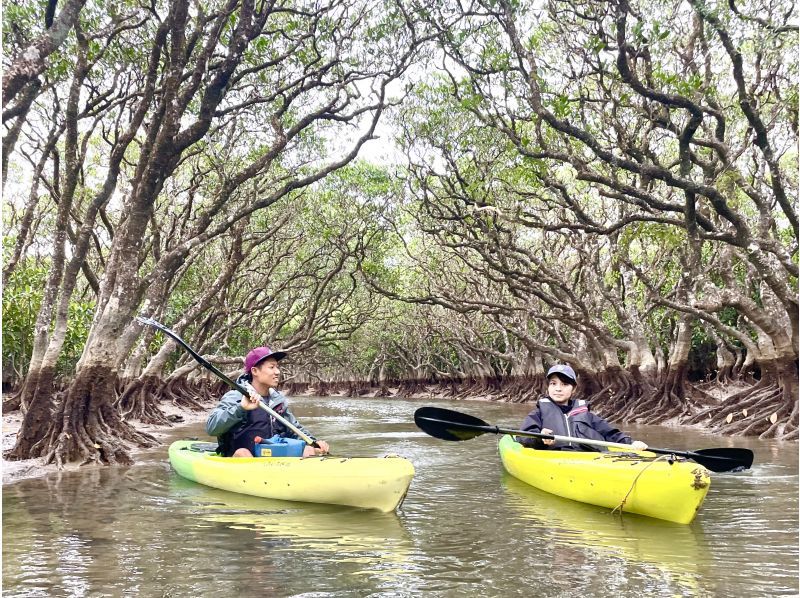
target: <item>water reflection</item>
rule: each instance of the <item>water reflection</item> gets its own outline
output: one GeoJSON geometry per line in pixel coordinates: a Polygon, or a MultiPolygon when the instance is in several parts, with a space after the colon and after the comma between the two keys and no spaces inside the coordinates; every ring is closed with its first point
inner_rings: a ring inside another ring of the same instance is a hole
{"type": "Polygon", "coordinates": [[[302,504],[240,495],[195,484],[174,475],[170,480],[171,494],[187,505],[198,525],[223,524],[233,530],[253,530],[258,538],[268,538],[280,541],[277,551],[313,551],[326,553],[333,561],[359,563],[369,569],[379,562],[381,575],[405,571],[412,545],[396,514],[367,511],[317,504],[302,504]]]}
{"type": "Polygon", "coordinates": [[[138,469],[105,468],[57,474],[38,480],[32,480],[5,487],[3,494],[3,590],[12,588],[32,590],[48,588],[48,594],[55,589],[74,596],[88,595],[96,580],[124,580],[124,587],[135,587],[142,565],[149,557],[149,547],[154,544],[160,531],[156,522],[143,520],[135,510],[136,484],[132,477],[138,469]]]}
{"type": "Polygon", "coordinates": [[[694,527],[630,514],[613,514],[609,510],[554,496],[527,485],[509,475],[505,475],[502,482],[506,493],[505,499],[515,515],[527,521],[532,529],[538,529],[553,545],[554,559],[580,566],[581,562],[614,559],[623,559],[625,568],[639,567],[663,591],[695,594],[698,590],[705,560],[702,555],[706,549],[702,531],[694,527]]]}
{"type": "Polygon", "coordinates": [[[301,591],[306,577],[296,569],[300,563],[316,587],[328,586],[330,591],[343,591],[353,587],[353,580],[330,578],[331,569],[359,577],[365,587],[378,588],[398,583],[398,576],[405,574],[412,545],[396,515],[324,505],[309,505],[247,497],[204,487],[184,480],[161,466],[143,466],[126,469],[112,468],[71,472],[9,486],[4,493],[3,584],[5,596],[41,595],[150,595],[163,586],[168,595],[214,595],[220,578],[233,577],[243,591],[271,591],[273,595],[290,595],[301,591]]]}

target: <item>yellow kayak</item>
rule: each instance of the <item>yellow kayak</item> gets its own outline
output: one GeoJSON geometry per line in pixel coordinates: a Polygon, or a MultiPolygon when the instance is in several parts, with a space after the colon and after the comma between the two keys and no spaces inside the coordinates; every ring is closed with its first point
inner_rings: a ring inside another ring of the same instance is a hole
{"type": "Polygon", "coordinates": [[[514,477],[545,492],[577,501],[683,524],[691,523],[701,506],[710,486],[710,473],[705,467],[693,462],[675,458],[658,457],[652,453],[627,453],[615,451],[605,453],[549,450],[537,450],[524,447],[507,434],[499,441],[499,451],[504,468],[514,477]]]}
{"type": "Polygon", "coordinates": [[[406,459],[394,456],[379,458],[312,457],[308,458],[286,457],[225,458],[215,454],[213,444],[185,440],[172,443],[169,448],[169,458],[172,468],[182,477],[207,486],[247,495],[282,500],[342,505],[388,512],[397,508],[407,493],[414,474],[413,465],[406,459]]]}

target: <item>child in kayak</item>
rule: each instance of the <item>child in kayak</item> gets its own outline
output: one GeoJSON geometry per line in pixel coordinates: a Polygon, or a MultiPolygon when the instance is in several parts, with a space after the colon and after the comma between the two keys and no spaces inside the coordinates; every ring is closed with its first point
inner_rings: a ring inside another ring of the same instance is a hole
{"type": "MultiPolygon", "coordinates": [[[[206,430],[209,435],[218,437],[220,455],[231,457],[252,457],[256,437],[269,438],[276,434],[286,438],[298,438],[295,433],[284,426],[270,414],[258,406],[258,401],[242,394],[236,390],[231,390],[224,395],[219,404],[209,415],[206,425],[206,430]]],[[[255,348],[248,353],[244,361],[244,374],[236,381],[245,386],[250,384],[268,403],[270,408],[311,438],[316,440],[296,419],[288,408],[288,402],[285,396],[276,390],[280,377],[278,362],[286,356],[285,352],[273,351],[267,346],[255,348]]],[[[312,456],[324,454],[330,450],[328,444],[323,441],[316,441],[319,448],[309,445],[305,446],[303,456],[312,456]]]]}
{"type": "MultiPolygon", "coordinates": [[[[590,412],[587,401],[572,399],[577,383],[575,371],[568,365],[559,364],[551,367],[547,373],[548,387],[548,395],[539,400],[536,408],[526,417],[521,428],[524,431],[598,440],[617,443],[630,444],[632,449],[643,450],[648,447],[644,442],[632,440],[630,436],[613,427],[604,419],[590,412]]],[[[517,441],[525,446],[538,449],[575,450],[588,450],[575,443],[535,438],[517,437],[517,441]]]]}

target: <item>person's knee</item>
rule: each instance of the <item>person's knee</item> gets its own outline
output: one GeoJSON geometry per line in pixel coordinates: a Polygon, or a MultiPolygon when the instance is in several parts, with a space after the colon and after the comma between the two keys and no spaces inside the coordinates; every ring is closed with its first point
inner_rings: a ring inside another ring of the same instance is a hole
{"type": "Polygon", "coordinates": [[[251,452],[247,449],[245,448],[239,448],[233,453],[232,457],[251,457],[253,456],[251,452]]]}

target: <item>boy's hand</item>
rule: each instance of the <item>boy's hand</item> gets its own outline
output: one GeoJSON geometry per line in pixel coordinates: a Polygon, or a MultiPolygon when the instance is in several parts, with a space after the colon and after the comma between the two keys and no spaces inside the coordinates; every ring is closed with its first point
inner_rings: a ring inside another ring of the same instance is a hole
{"type": "MultiPolygon", "coordinates": [[[[557,442],[553,439],[542,439],[542,442],[546,445],[550,446],[554,444],[557,442]]],[[[545,434],[552,435],[553,431],[552,430],[547,428],[543,428],[540,433],[545,434]]]]}

